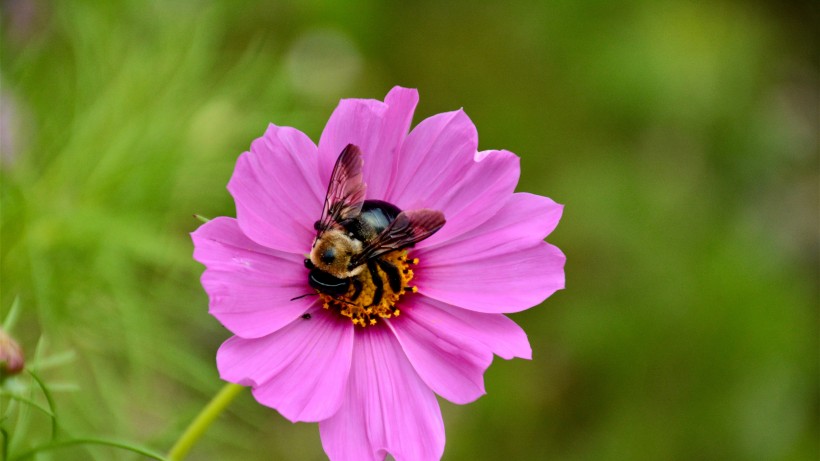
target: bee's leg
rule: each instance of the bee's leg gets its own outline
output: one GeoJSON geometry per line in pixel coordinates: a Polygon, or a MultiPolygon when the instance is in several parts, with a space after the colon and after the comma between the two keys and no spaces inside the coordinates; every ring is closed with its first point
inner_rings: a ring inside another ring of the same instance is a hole
{"type": "Polygon", "coordinates": [[[351,281],[354,287],[354,292],[351,298],[350,297],[351,301],[353,301],[357,300],[361,293],[363,289],[363,285],[361,281],[360,280],[356,278],[352,278],[351,281]]]}
{"type": "Polygon", "coordinates": [[[393,293],[399,293],[401,289],[401,278],[399,270],[396,266],[385,260],[377,259],[377,264],[387,276],[390,287],[393,293]]]}
{"type": "Polygon", "coordinates": [[[375,290],[371,304],[373,306],[380,304],[383,294],[383,282],[381,277],[377,269],[375,262],[372,260],[367,262],[367,267],[370,273],[375,290]]]}

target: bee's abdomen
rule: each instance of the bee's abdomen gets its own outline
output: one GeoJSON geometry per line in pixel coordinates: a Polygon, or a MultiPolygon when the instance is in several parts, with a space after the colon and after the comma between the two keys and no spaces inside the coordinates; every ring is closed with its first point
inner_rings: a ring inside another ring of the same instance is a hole
{"type": "Polygon", "coordinates": [[[351,233],[353,237],[363,242],[367,242],[373,239],[381,233],[398,215],[402,211],[397,207],[387,202],[376,200],[365,200],[360,215],[353,219],[345,225],[346,230],[351,233]]]}

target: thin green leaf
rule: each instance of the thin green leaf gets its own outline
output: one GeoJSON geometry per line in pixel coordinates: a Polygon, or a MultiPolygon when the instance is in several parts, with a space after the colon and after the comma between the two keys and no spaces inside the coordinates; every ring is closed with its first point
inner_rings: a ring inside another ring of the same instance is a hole
{"type": "Polygon", "coordinates": [[[16,296],[13,301],[10,309],[4,320],[1,328],[7,332],[10,332],[16,323],[17,318],[19,317],[20,307],[20,300],[19,296],[16,296]]]}
{"type": "Polygon", "coordinates": [[[37,358],[36,361],[32,363],[32,367],[40,371],[51,368],[64,365],[73,362],[76,358],[76,352],[73,350],[68,350],[43,358],[37,358]]]}
{"type": "Polygon", "coordinates": [[[4,392],[0,392],[0,397],[5,397],[16,400],[23,403],[27,404],[33,407],[38,409],[53,419],[55,416],[53,412],[34,401],[30,399],[11,393],[4,392]]]}
{"type": "Polygon", "coordinates": [[[8,459],[9,434],[4,428],[0,427],[0,434],[2,434],[3,438],[2,446],[0,446],[0,453],[2,453],[2,460],[8,459]]]}
{"type": "Polygon", "coordinates": [[[53,441],[57,434],[57,416],[56,407],[52,395],[50,391],[41,379],[31,370],[27,370],[31,377],[36,381],[43,393],[49,405],[52,414],[51,435],[53,441]]]}
{"type": "Polygon", "coordinates": [[[79,391],[81,388],[77,384],[73,383],[61,383],[49,383],[49,389],[52,394],[60,393],[75,392],[79,391]]]}
{"type": "Polygon", "coordinates": [[[114,447],[140,454],[148,458],[160,461],[169,461],[163,455],[146,448],[119,441],[94,438],[78,438],[74,439],[55,441],[39,446],[9,459],[9,461],[18,461],[28,459],[41,452],[53,450],[76,445],[98,445],[114,447]]]}

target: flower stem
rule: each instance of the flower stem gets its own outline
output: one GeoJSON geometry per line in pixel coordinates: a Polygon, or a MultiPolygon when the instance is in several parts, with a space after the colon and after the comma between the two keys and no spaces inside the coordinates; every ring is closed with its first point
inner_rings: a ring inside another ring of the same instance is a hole
{"type": "Polygon", "coordinates": [[[229,383],[222,388],[192,422],[183,433],[170,450],[168,454],[168,459],[172,461],[179,461],[183,459],[198,440],[212,423],[225,409],[239,393],[244,387],[237,384],[229,383]]]}

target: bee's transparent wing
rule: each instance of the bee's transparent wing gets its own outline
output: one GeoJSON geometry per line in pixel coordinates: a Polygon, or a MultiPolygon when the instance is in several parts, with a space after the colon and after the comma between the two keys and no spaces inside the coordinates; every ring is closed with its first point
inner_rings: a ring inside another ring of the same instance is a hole
{"type": "Polygon", "coordinates": [[[336,162],[329,183],[320,220],[315,223],[315,227],[320,233],[332,227],[338,226],[346,220],[354,218],[359,215],[365,198],[366,186],[362,179],[362,168],[363,162],[360,149],[353,144],[349,144],[343,149],[336,162]]]}
{"type": "Polygon", "coordinates": [[[354,256],[351,261],[351,267],[357,267],[371,259],[392,251],[408,247],[431,236],[441,228],[446,222],[442,212],[428,209],[402,211],[396,218],[382,233],[373,240],[365,245],[362,252],[354,256]]]}

